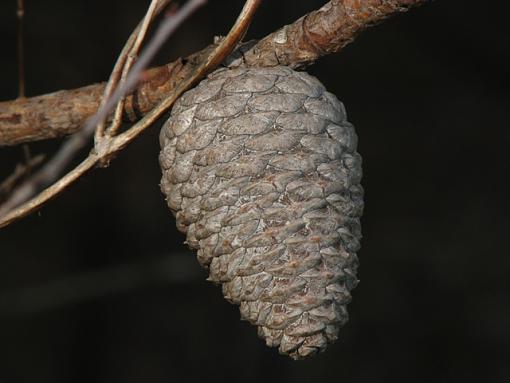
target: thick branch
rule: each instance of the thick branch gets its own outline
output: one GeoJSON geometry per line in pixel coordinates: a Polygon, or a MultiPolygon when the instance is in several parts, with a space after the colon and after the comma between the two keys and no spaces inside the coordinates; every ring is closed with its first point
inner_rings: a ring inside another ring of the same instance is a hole
{"type": "MultiPolygon", "coordinates": [[[[322,56],[331,53],[339,51],[354,39],[358,33],[392,15],[423,3],[428,0],[332,0],[320,9],[309,13],[293,23],[271,34],[253,45],[239,58],[238,63],[256,66],[288,65],[295,68],[309,65],[322,56]]],[[[98,107],[105,84],[101,83],[73,90],[67,90],[30,98],[19,99],[12,101],[0,102],[0,146],[14,145],[26,142],[58,137],[74,133],[82,127],[86,119],[95,113],[98,107]]],[[[213,49],[214,44],[207,48],[184,59],[179,59],[172,63],[147,71],[141,84],[132,96],[128,97],[124,110],[126,119],[135,121],[153,109],[183,79],[187,78],[213,49]]]]}
{"type": "Polygon", "coordinates": [[[319,9],[304,16],[293,23],[282,28],[259,41],[254,47],[244,54],[244,60],[247,65],[258,66],[269,66],[284,65],[299,68],[308,66],[324,55],[337,52],[354,40],[356,36],[367,28],[380,22],[390,16],[407,10],[411,7],[421,4],[428,0],[332,0],[319,9]]]}
{"type": "MultiPolygon", "coordinates": [[[[0,146],[16,145],[22,143],[65,136],[76,132],[83,126],[88,117],[92,116],[98,109],[105,86],[105,82],[71,90],[65,90],[29,98],[20,98],[12,101],[0,102],[0,146]]],[[[181,58],[170,64],[148,70],[144,75],[144,80],[133,94],[126,99],[125,108],[126,119],[134,121],[151,110],[175,88],[177,84],[195,69],[201,58],[207,57],[214,47],[212,46],[189,57],[185,66],[181,58]]]]}

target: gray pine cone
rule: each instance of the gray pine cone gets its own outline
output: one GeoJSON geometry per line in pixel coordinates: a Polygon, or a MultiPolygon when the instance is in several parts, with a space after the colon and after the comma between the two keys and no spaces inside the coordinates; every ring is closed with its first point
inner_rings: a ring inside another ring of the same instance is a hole
{"type": "Polygon", "coordinates": [[[350,291],[356,286],[357,256],[361,235],[360,222],[363,206],[361,180],[361,158],[356,151],[357,139],[353,126],[347,121],[343,105],[314,77],[287,67],[218,69],[176,102],[160,134],[161,153],[159,158],[163,174],[161,186],[169,207],[176,217],[178,229],[186,234],[189,246],[196,249],[199,262],[209,270],[209,280],[222,284],[224,297],[229,301],[240,305],[241,317],[258,326],[258,334],[271,346],[279,347],[280,352],[298,360],[323,350],[337,338],[339,328],[348,320],[346,306],[351,299],[350,291]]]}

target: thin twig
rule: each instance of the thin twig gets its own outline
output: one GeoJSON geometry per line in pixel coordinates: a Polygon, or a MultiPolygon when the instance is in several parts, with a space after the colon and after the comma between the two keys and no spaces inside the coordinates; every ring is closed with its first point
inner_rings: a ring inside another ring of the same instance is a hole
{"type": "MultiPolygon", "coordinates": [[[[157,6],[160,1],[156,0],[152,0],[150,7],[142,23],[140,30],[134,43],[128,54],[125,65],[124,65],[120,82],[120,86],[125,84],[129,75],[133,65],[138,56],[142,43],[144,40],[149,27],[154,15],[157,6]]],[[[114,117],[105,134],[110,137],[115,135],[122,123],[122,116],[124,108],[125,99],[121,97],[115,109],[114,117]]]]}
{"type": "MultiPolygon", "coordinates": [[[[92,168],[97,163],[109,158],[121,150],[143,131],[154,123],[175,101],[185,91],[195,84],[204,76],[218,66],[236,46],[246,31],[259,5],[262,0],[247,0],[241,13],[229,33],[219,45],[189,77],[185,79],[154,109],[139,122],[127,131],[108,140],[106,145],[96,146],[94,151],[79,165],[62,178],[35,197],[15,209],[18,203],[9,202],[2,208],[6,213],[2,217],[2,210],[0,210],[0,227],[3,227],[29,214],[60,193],[68,186],[92,168]]],[[[163,42],[167,33],[172,33],[177,25],[168,25],[175,23],[174,19],[183,11],[184,7],[172,18],[165,21],[155,35],[153,39],[132,69],[133,81],[130,75],[124,86],[119,88],[113,93],[111,100],[118,100],[132,89],[144,67],[148,62],[148,57],[152,57],[163,42]]],[[[100,111],[88,122],[83,130],[87,131],[106,118],[109,106],[114,107],[115,101],[108,101],[100,111]]],[[[43,179],[55,179],[58,162],[46,169],[47,173],[43,179]]],[[[34,182],[25,185],[25,198],[31,195],[34,191],[34,182]]]]}
{"type": "Polygon", "coordinates": [[[133,67],[130,74],[122,86],[115,89],[111,96],[92,118],[86,123],[84,129],[93,129],[99,122],[104,121],[110,112],[115,106],[124,96],[132,91],[138,82],[141,74],[143,70],[149,63],[166,40],[186,18],[190,16],[197,8],[204,5],[207,0],[191,0],[184,5],[175,15],[166,19],[158,29],[149,44],[133,67]]]}
{"type": "Polygon", "coordinates": [[[24,7],[24,0],[17,0],[17,50],[18,72],[18,97],[21,98],[25,97],[25,80],[24,57],[24,30],[23,25],[25,8],[24,7]]]}
{"type": "Polygon", "coordinates": [[[31,159],[32,157],[29,145],[27,144],[23,144],[22,147],[23,154],[24,160],[28,167],[27,171],[27,175],[31,173],[30,166],[31,159]]]}
{"type": "MultiPolygon", "coordinates": [[[[104,91],[99,108],[100,110],[111,97],[115,89],[121,80],[123,69],[128,58],[129,53],[133,46],[140,36],[140,32],[144,25],[149,22],[164,9],[173,0],[165,0],[155,1],[153,0],[149,9],[146,15],[143,19],[137,26],[131,34],[118,57],[104,91]],[[156,4],[156,10],[152,7],[155,2],[156,4]],[[149,15],[150,13],[150,17],[146,17],[149,15]]],[[[95,131],[95,142],[99,142],[104,134],[105,126],[105,120],[99,122],[95,131]]],[[[141,32],[144,37],[146,32],[141,32]]]]}
{"type": "Polygon", "coordinates": [[[40,165],[43,161],[45,157],[44,155],[38,155],[29,159],[23,164],[17,164],[12,174],[5,179],[0,185],[0,201],[4,199],[5,196],[9,195],[14,188],[16,184],[18,184],[20,180],[30,174],[31,170],[36,167],[40,165]]]}

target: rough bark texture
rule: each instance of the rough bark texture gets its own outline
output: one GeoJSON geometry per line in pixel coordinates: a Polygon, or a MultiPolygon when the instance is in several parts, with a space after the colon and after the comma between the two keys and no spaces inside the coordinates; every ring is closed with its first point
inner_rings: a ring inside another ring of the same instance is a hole
{"type": "Polygon", "coordinates": [[[363,208],[361,180],[361,157],[356,153],[357,139],[353,126],[347,121],[344,106],[313,77],[286,67],[278,66],[270,68],[243,67],[234,69],[219,69],[179,99],[174,106],[171,116],[162,129],[160,161],[163,173],[161,186],[169,207],[176,216],[178,230],[186,234],[189,246],[196,249],[199,262],[209,270],[209,280],[222,284],[225,299],[240,305],[241,317],[257,326],[259,334],[269,346],[279,347],[279,351],[296,359],[303,358],[325,349],[326,345],[336,340],[339,328],[348,320],[346,306],[351,299],[350,292],[356,285],[357,252],[361,235],[359,219],[363,208]]]}
{"type": "Polygon", "coordinates": [[[247,65],[269,66],[280,65],[285,65],[295,68],[300,68],[310,65],[323,55],[337,52],[354,40],[357,34],[369,27],[398,12],[406,11],[409,7],[417,5],[426,0],[332,0],[318,10],[311,12],[291,24],[284,27],[261,40],[244,55],[244,60],[247,65]]]}
{"type": "MultiPolygon", "coordinates": [[[[288,65],[294,68],[308,66],[321,56],[338,51],[354,39],[357,34],[372,25],[394,14],[425,2],[427,0],[332,0],[320,9],[306,15],[292,24],[284,27],[256,43],[238,59],[247,65],[256,66],[288,65]]],[[[4,102],[0,102],[0,146],[11,145],[65,135],[76,132],[97,109],[105,84],[97,84],[74,90],[68,90],[31,98],[4,102]]],[[[183,60],[179,59],[173,63],[150,70],[145,77],[138,89],[126,104],[126,119],[132,121],[151,110],[179,81],[191,73],[199,61],[209,53],[212,46],[183,60]]]]}

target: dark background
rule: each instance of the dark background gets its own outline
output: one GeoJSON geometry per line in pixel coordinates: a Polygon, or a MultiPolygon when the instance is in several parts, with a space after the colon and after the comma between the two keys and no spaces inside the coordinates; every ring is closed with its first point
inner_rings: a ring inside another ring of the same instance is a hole
{"type": "MultiPolygon", "coordinates": [[[[108,169],[94,171],[38,213],[0,231],[0,383],[72,382],[119,383],[210,381],[349,382],[510,382],[510,339],[509,162],[510,43],[504,2],[439,0],[370,29],[339,54],[324,58],[309,70],[343,101],[359,135],[359,151],[364,159],[364,184],[366,196],[359,286],[349,307],[351,321],[341,332],[340,340],[323,354],[306,361],[294,362],[263,345],[252,326],[239,320],[238,308],[224,301],[219,288],[205,281],[206,275],[184,244],[159,190],[157,125],[152,128],[119,156],[108,169]]],[[[143,14],[148,1],[95,0],[27,1],[26,25],[27,94],[36,95],[105,80],[126,37],[143,14]]],[[[158,60],[161,64],[209,45],[215,34],[225,34],[244,2],[213,0],[171,38],[158,60]]],[[[16,98],[15,0],[0,1],[0,100],[16,98]]],[[[256,39],[322,5],[324,1],[265,1],[247,37],[256,39]]],[[[21,148],[0,148],[0,176],[5,178],[22,157],[21,148]]],[[[34,153],[52,152],[59,142],[32,144],[34,153]]]]}

